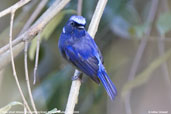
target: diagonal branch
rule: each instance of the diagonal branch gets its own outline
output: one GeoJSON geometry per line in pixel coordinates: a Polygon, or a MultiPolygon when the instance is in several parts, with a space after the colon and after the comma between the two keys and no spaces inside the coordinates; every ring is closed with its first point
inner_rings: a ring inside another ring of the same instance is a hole
{"type": "MultiPolygon", "coordinates": [[[[67,105],[65,110],[65,114],[73,114],[75,106],[78,100],[79,91],[81,84],[81,80],[77,79],[79,80],[76,80],[72,81],[72,83],[68,99],[67,105]]],[[[94,39],[95,34],[96,34],[99,23],[105,7],[107,2],[107,0],[99,0],[94,13],[91,21],[89,27],[88,32],[94,39]]],[[[75,70],[74,76],[80,75],[81,73],[77,70],[75,70]]]]}
{"type": "Polygon", "coordinates": [[[48,1],[49,0],[44,0],[40,2],[33,13],[28,20],[21,31],[20,34],[24,32],[26,31],[24,30],[27,30],[30,26],[40,13],[45,6],[48,1]]]}
{"type": "Polygon", "coordinates": [[[0,17],[2,17],[12,12],[13,11],[18,9],[26,4],[32,0],[21,0],[12,6],[0,12],[0,17]]]}

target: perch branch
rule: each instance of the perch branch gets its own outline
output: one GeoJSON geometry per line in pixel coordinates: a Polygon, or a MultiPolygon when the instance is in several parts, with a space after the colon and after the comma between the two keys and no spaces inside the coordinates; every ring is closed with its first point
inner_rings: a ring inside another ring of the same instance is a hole
{"type": "MultiPolygon", "coordinates": [[[[79,79],[77,80],[72,81],[72,83],[68,99],[67,105],[65,110],[65,114],[73,114],[75,106],[78,100],[79,90],[81,85],[81,81],[79,79]]],[[[97,31],[98,26],[102,15],[107,2],[107,0],[99,0],[97,5],[93,16],[89,26],[88,32],[94,39],[95,34],[97,31]]],[[[75,70],[74,76],[77,75],[78,75],[81,73],[77,70],[75,70]]]]}
{"type": "Polygon", "coordinates": [[[12,44],[12,34],[13,30],[12,32],[13,26],[14,17],[15,13],[15,11],[14,9],[11,13],[10,29],[9,38],[10,49],[11,59],[13,73],[14,79],[15,77],[16,83],[18,88],[23,101],[29,112],[32,114],[32,113],[29,106],[28,105],[28,104],[25,98],[22,90],[18,79],[15,67],[14,59],[13,55],[12,44]]]}

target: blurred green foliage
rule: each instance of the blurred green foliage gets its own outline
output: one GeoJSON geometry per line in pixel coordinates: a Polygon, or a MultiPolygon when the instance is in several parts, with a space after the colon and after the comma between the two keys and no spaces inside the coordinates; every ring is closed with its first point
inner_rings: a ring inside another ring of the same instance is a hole
{"type": "MultiPolygon", "coordinates": [[[[115,84],[118,90],[118,95],[116,99],[112,105],[108,105],[108,97],[102,85],[97,85],[86,76],[83,76],[83,82],[80,91],[79,97],[79,101],[77,105],[75,110],[80,112],[80,114],[104,114],[108,110],[107,105],[112,108],[117,107],[116,113],[120,114],[123,110],[120,99],[120,96],[124,97],[130,90],[148,82],[151,75],[159,65],[160,65],[165,61],[170,58],[170,50],[160,57],[156,57],[156,52],[150,52],[151,56],[143,56],[143,59],[151,57],[153,61],[147,62],[147,65],[145,60],[140,64],[140,68],[135,79],[128,83],[128,76],[136,51],[137,51],[139,42],[135,44],[134,40],[131,36],[138,38],[143,38],[146,31],[152,23],[146,23],[146,18],[149,12],[151,5],[151,1],[147,0],[144,1],[140,0],[108,0],[108,2],[101,20],[95,40],[100,48],[104,56],[104,64],[108,73],[115,84]]],[[[33,94],[38,110],[52,111],[51,113],[57,109],[64,111],[66,105],[71,83],[71,78],[73,74],[74,70],[74,66],[69,66],[68,63],[63,60],[58,50],[58,39],[63,27],[70,16],[75,13],[77,6],[77,0],[72,1],[57,15],[52,20],[43,30],[40,34],[41,41],[39,65],[38,66],[38,78],[39,82],[32,87],[33,94]]],[[[162,35],[171,31],[171,17],[170,12],[166,12],[157,17],[154,23],[161,36],[162,35]]],[[[97,0],[92,1],[84,0],[83,3],[83,15],[87,20],[87,28],[92,17],[97,1],[97,0]]],[[[36,48],[36,43],[37,35],[31,42],[29,53],[29,73],[32,83],[34,64],[33,60],[34,60],[36,48]]],[[[20,80],[23,84],[22,85],[23,89],[26,91],[25,81],[24,76],[23,61],[23,57],[21,53],[17,59],[16,58],[17,71],[20,80]]],[[[25,13],[16,18],[14,31],[15,37],[25,22],[28,17],[26,17],[25,13]]],[[[12,102],[15,99],[19,99],[18,92],[14,93],[13,97],[6,96],[1,93],[2,97],[0,100],[0,106],[5,106],[2,104],[6,104],[10,101],[4,100],[4,97],[12,102]]],[[[14,87],[13,91],[18,89],[12,85],[15,84],[10,82],[7,77],[4,77],[3,87],[5,87],[5,90],[11,90],[11,87],[14,87]]],[[[2,29],[5,31],[0,34],[0,41],[8,42],[8,26],[2,29]]],[[[150,43],[148,50],[156,49],[156,47],[153,47],[153,43],[150,43]]],[[[11,70],[8,66],[6,71],[8,75],[11,70]]],[[[50,0],[47,7],[43,9],[46,10],[50,4],[54,0],[50,0]]],[[[152,34],[158,35],[154,29],[152,34]]],[[[138,100],[133,100],[134,104],[138,100]]],[[[7,107],[12,106],[10,103],[7,107]]],[[[27,95],[27,92],[24,93],[27,95]]]]}
{"type": "Polygon", "coordinates": [[[171,31],[171,12],[164,12],[166,13],[162,13],[159,17],[157,21],[157,24],[156,25],[158,30],[161,35],[165,35],[167,32],[171,31]]]}
{"type": "Polygon", "coordinates": [[[161,65],[161,64],[169,59],[171,55],[171,49],[169,49],[165,54],[157,58],[153,61],[152,61],[148,67],[138,75],[136,76],[134,80],[130,81],[124,85],[121,93],[122,98],[124,99],[128,93],[128,92],[137,87],[144,84],[144,83],[148,82],[148,81],[152,75],[151,74],[155,69],[161,65]]]}

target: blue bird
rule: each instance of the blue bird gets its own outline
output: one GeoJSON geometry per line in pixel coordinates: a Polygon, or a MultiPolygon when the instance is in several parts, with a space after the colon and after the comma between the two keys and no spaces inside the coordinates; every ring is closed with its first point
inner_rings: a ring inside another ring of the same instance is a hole
{"type": "Polygon", "coordinates": [[[107,93],[111,99],[113,101],[117,93],[116,89],[113,83],[107,74],[105,69],[103,65],[103,58],[101,53],[98,47],[93,39],[88,33],[85,29],[86,21],[84,17],[80,16],[72,15],[63,28],[58,44],[58,46],[62,55],[65,59],[71,63],[79,70],[87,75],[94,81],[95,81],[98,85],[100,82],[101,81],[107,93]]]}

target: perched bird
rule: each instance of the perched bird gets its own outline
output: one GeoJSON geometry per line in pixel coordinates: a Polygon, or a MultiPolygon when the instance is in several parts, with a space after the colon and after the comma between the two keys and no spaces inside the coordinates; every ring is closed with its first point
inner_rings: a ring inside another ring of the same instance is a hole
{"type": "Polygon", "coordinates": [[[63,28],[58,44],[58,46],[62,55],[65,59],[71,63],[79,70],[87,75],[94,81],[98,84],[101,82],[99,81],[101,81],[107,92],[107,93],[113,101],[117,93],[116,89],[113,83],[110,79],[106,72],[106,71],[103,65],[103,58],[101,53],[98,47],[93,39],[88,33],[85,29],[86,21],[84,17],[80,16],[72,15],[63,28]]]}

